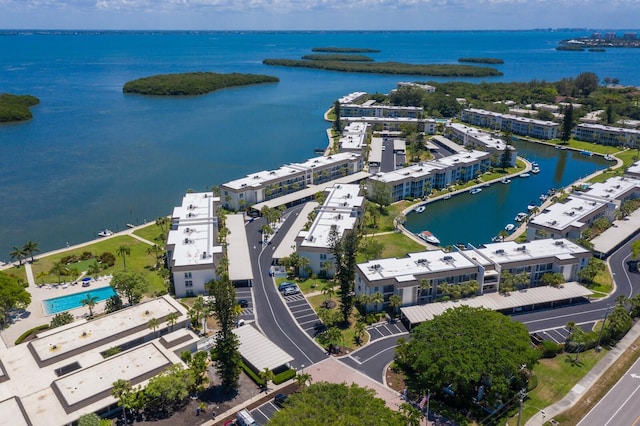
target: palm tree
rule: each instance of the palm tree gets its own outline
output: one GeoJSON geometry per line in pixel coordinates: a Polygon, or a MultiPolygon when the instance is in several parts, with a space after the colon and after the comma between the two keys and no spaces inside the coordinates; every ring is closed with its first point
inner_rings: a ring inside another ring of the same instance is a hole
{"type": "Polygon", "coordinates": [[[85,298],[80,301],[80,302],[83,306],[87,306],[89,309],[89,315],[92,319],[93,315],[93,307],[96,305],[98,297],[96,296],[91,296],[90,293],[87,293],[85,298]]]}
{"type": "Polygon", "coordinates": [[[159,323],[158,319],[154,318],[152,318],[148,321],[147,325],[149,329],[152,329],[154,334],[156,333],[156,329],[158,328],[159,324],[159,323]]]}
{"type": "Polygon", "coordinates": [[[169,221],[167,217],[163,216],[159,217],[158,217],[155,222],[157,226],[159,226],[163,234],[165,232],[165,228],[169,221]]]}
{"type": "Polygon", "coordinates": [[[336,295],[335,284],[331,282],[327,282],[329,283],[326,283],[322,290],[322,293],[326,295],[327,299],[325,300],[329,301],[332,297],[336,295]]]}
{"type": "Polygon", "coordinates": [[[311,374],[302,372],[303,373],[297,373],[294,379],[297,385],[302,389],[306,388],[311,382],[312,380],[311,374]]]}
{"type": "Polygon", "coordinates": [[[123,414],[124,420],[125,425],[128,424],[126,413],[126,409],[130,408],[132,396],[135,396],[132,392],[131,386],[129,382],[122,379],[120,379],[113,383],[112,388],[112,396],[118,399],[118,405],[122,407],[123,414]]]}
{"type": "Polygon", "coordinates": [[[273,379],[274,375],[272,371],[268,368],[265,367],[262,371],[260,371],[258,375],[259,375],[260,379],[264,382],[264,388],[266,392],[268,389],[268,382],[273,379]]]}
{"type": "Polygon", "coordinates": [[[117,255],[122,257],[123,261],[124,271],[126,271],[126,256],[130,255],[131,253],[130,247],[126,245],[121,245],[116,251],[117,255]]]}
{"type": "Polygon", "coordinates": [[[23,248],[18,247],[13,245],[12,250],[9,254],[12,260],[18,260],[19,262],[19,266],[23,265],[22,264],[22,260],[25,258],[26,254],[23,248]]]}
{"type": "Polygon", "coordinates": [[[394,317],[396,313],[396,309],[402,306],[402,299],[399,295],[394,294],[389,297],[389,306],[392,310],[394,317]]]}
{"type": "Polygon", "coordinates": [[[36,274],[36,279],[41,279],[41,285],[44,285],[44,278],[45,278],[49,275],[48,273],[44,271],[41,271],[36,274]]]}
{"type": "Polygon", "coordinates": [[[371,295],[370,303],[376,305],[376,306],[381,303],[384,302],[384,298],[383,294],[379,292],[376,292],[371,295]]]}
{"type": "Polygon", "coordinates": [[[94,261],[94,262],[88,265],[88,268],[87,273],[90,275],[98,275],[101,271],[100,265],[96,262],[98,261],[94,261]]]}
{"type": "Polygon", "coordinates": [[[171,328],[172,331],[173,329],[173,327],[176,323],[179,316],[178,315],[176,312],[172,312],[168,314],[166,318],[168,324],[171,328]]]}
{"type": "Polygon", "coordinates": [[[37,242],[34,242],[30,240],[28,242],[24,244],[23,249],[24,253],[29,255],[31,258],[31,262],[35,261],[34,260],[34,253],[40,252],[40,250],[37,242]]]}
{"type": "Polygon", "coordinates": [[[310,262],[308,258],[301,256],[300,255],[298,265],[300,270],[302,271],[305,276],[310,276],[311,274],[310,262]]]}
{"type": "Polygon", "coordinates": [[[357,345],[361,345],[362,339],[366,331],[366,324],[361,321],[360,321],[356,323],[354,331],[356,340],[357,345]]]}
{"type": "Polygon", "coordinates": [[[60,284],[61,279],[61,275],[66,275],[68,272],[66,265],[59,261],[53,263],[51,270],[48,273],[57,275],[58,280],[57,283],[60,284]]]}

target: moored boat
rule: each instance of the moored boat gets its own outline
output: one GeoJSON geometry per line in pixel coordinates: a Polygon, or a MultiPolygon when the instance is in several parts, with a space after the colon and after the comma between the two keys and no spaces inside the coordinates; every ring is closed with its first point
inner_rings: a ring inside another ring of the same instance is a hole
{"type": "Polygon", "coordinates": [[[511,183],[511,179],[505,178],[504,177],[501,181],[501,183],[505,184],[509,184],[511,183]]]}
{"type": "Polygon", "coordinates": [[[477,187],[472,189],[469,192],[469,193],[474,195],[482,191],[482,189],[477,187]]]}
{"type": "Polygon", "coordinates": [[[415,210],[416,213],[420,213],[424,212],[426,208],[424,207],[426,206],[420,205],[422,206],[418,206],[415,210]]]}
{"type": "Polygon", "coordinates": [[[528,214],[523,212],[521,212],[517,214],[517,215],[514,219],[515,221],[520,222],[524,221],[528,216],[528,214]]]}
{"type": "Polygon", "coordinates": [[[505,226],[505,231],[510,232],[514,230],[515,229],[515,225],[510,223],[505,226]]]}
{"type": "Polygon", "coordinates": [[[522,178],[526,178],[530,177],[530,174],[528,173],[524,173],[519,176],[522,178]]]}
{"type": "Polygon", "coordinates": [[[451,198],[451,194],[447,194],[442,197],[444,198],[442,199],[447,200],[451,198]]]}
{"type": "Polygon", "coordinates": [[[434,236],[430,231],[423,231],[419,233],[418,232],[418,237],[431,244],[437,245],[441,244],[440,243],[439,239],[434,236]]]}
{"type": "Polygon", "coordinates": [[[107,237],[113,235],[113,233],[112,231],[108,229],[105,229],[101,231],[96,234],[100,237],[107,237]]]}
{"type": "Polygon", "coordinates": [[[531,171],[531,173],[536,174],[537,174],[541,171],[540,170],[538,167],[534,167],[531,171]]]}

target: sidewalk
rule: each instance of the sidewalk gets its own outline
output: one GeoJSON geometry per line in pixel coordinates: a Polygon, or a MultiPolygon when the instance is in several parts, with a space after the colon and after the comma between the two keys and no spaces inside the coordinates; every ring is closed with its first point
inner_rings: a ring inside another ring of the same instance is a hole
{"type": "Polygon", "coordinates": [[[544,416],[540,411],[529,420],[525,425],[532,426],[538,426],[543,425],[546,421],[574,406],[580,399],[585,391],[592,387],[618,358],[623,353],[631,346],[640,335],[640,322],[637,322],[629,331],[594,367],[574,386],[568,394],[559,401],[544,409],[544,416]]]}

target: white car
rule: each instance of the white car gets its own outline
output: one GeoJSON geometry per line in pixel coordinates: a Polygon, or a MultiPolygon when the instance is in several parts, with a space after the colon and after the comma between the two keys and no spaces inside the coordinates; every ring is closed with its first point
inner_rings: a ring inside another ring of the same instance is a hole
{"type": "Polygon", "coordinates": [[[283,294],[285,296],[296,294],[300,292],[299,288],[296,286],[292,286],[284,289],[283,294]]]}

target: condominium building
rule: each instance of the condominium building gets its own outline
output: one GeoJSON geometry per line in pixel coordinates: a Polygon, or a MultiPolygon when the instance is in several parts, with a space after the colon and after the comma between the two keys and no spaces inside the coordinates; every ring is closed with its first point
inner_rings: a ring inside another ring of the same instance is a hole
{"type": "Polygon", "coordinates": [[[36,338],[26,343],[0,350],[0,422],[9,425],[47,426],[73,424],[83,415],[89,413],[106,415],[119,411],[117,400],[111,395],[113,383],[120,379],[128,381],[132,386],[145,385],[148,380],[164,371],[173,364],[182,364],[179,354],[184,350],[193,351],[197,345],[198,337],[184,327],[189,322],[187,310],[179,303],[167,295],[157,299],[137,305],[88,321],[83,319],[68,325],[39,333],[36,338]],[[157,320],[157,327],[149,328],[150,320],[157,320]],[[115,349],[120,349],[116,354],[108,355],[115,349]]]}
{"type": "Polygon", "coordinates": [[[340,109],[340,118],[353,117],[366,117],[389,118],[421,118],[423,111],[423,107],[405,106],[398,106],[378,104],[375,100],[369,100],[361,104],[351,103],[341,104],[340,109]]]}
{"type": "Polygon", "coordinates": [[[361,153],[363,148],[367,145],[369,134],[370,134],[371,126],[363,122],[351,122],[342,130],[342,136],[339,141],[340,149],[341,152],[361,153]]]}
{"type": "Polygon", "coordinates": [[[369,194],[373,194],[375,185],[379,183],[385,184],[390,188],[392,202],[398,201],[408,197],[424,197],[433,189],[443,189],[458,181],[469,181],[490,169],[490,153],[478,151],[466,151],[431,161],[424,162],[387,173],[377,173],[369,178],[367,185],[369,194]]]}
{"type": "Polygon", "coordinates": [[[504,114],[480,109],[468,108],[461,111],[461,120],[472,125],[489,128],[496,130],[510,130],[513,134],[532,137],[540,139],[552,139],[556,138],[558,134],[559,124],[550,121],[546,121],[523,117],[519,117],[511,114],[504,114]]]}
{"type": "Polygon", "coordinates": [[[353,117],[344,117],[340,120],[347,123],[354,123],[361,122],[366,123],[372,126],[374,132],[378,132],[389,131],[394,132],[401,131],[403,125],[415,125],[418,131],[423,132],[426,134],[434,134],[437,129],[437,120],[430,118],[396,117],[355,116],[353,117]]]}
{"type": "Polygon", "coordinates": [[[469,148],[476,149],[498,155],[494,157],[494,164],[499,163],[505,149],[509,149],[511,153],[510,167],[515,167],[518,153],[514,146],[505,144],[505,141],[479,129],[459,123],[448,123],[445,128],[445,135],[451,139],[469,148]]]}
{"type": "Polygon", "coordinates": [[[586,199],[591,199],[608,203],[613,203],[616,209],[625,202],[633,199],[640,198],[640,179],[629,176],[618,176],[610,178],[603,182],[592,183],[588,190],[578,193],[579,196],[586,199]]]}
{"type": "Polygon", "coordinates": [[[428,93],[432,93],[436,91],[436,87],[427,84],[423,84],[411,82],[398,82],[397,85],[398,88],[408,87],[413,88],[418,88],[423,90],[428,93]]]}
{"type": "Polygon", "coordinates": [[[361,194],[361,189],[359,185],[353,184],[337,184],[328,189],[325,201],[318,209],[316,216],[308,230],[301,231],[295,239],[296,249],[300,257],[308,259],[310,269],[313,274],[317,274],[324,270],[331,275],[333,268],[325,268],[323,262],[329,262],[333,263],[334,259],[330,252],[332,228],[335,230],[337,238],[342,239],[346,231],[356,229],[364,211],[364,198],[361,194]]]}
{"type": "Polygon", "coordinates": [[[228,182],[221,186],[222,201],[225,208],[233,210],[244,209],[254,204],[263,202],[295,192],[305,188],[309,185],[316,185],[359,172],[363,167],[362,156],[357,153],[346,152],[325,156],[315,157],[301,163],[294,163],[280,167],[279,169],[254,173],[243,178],[228,182]]]}
{"type": "Polygon", "coordinates": [[[625,175],[632,178],[640,179],[640,161],[633,163],[630,167],[629,166],[625,172],[625,175]]]}
{"type": "Polygon", "coordinates": [[[223,248],[218,239],[218,224],[217,211],[220,206],[220,198],[215,196],[210,192],[204,193],[188,193],[183,197],[182,204],[174,208],[171,219],[171,224],[166,245],[168,264],[177,298],[202,294],[209,294],[204,285],[216,277],[215,270],[220,260],[223,256],[223,248]]]}
{"type": "Polygon", "coordinates": [[[338,99],[338,101],[341,105],[344,104],[350,104],[358,101],[366,97],[368,93],[364,92],[353,92],[349,94],[342,97],[338,99]]]}
{"type": "Polygon", "coordinates": [[[613,203],[575,196],[570,196],[563,202],[552,204],[530,220],[527,227],[527,239],[531,240],[549,238],[563,238],[576,239],[581,238],[583,232],[588,228],[598,219],[602,217],[612,218],[615,208],[613,203]]]}
{"type": "Polygon", "coordinates": [[[514,274],[529,273],[530,286],[539,286],[544,273],[561,273],[567,282],[577,280],[577,273],[586,266],[591,255],[589,251],[580,246],[565,239],[548,239],[534,241],[524,244],[519,244],[513,241],[488,244],[481,247],[448,253],[441,250],[412,253],[402,258],[380,259],[358,264],[356,268],[355,289],[356,294],[370,295],[380,292],[384,297],[384,306],[392,294],[400,296],[403,306],[428,303],[437,300],[440,295],[440,286],[444,284],[453,285],[477,282],[479,295],[499,291],[501,276],[504,270],[514,274]]]}
{"type": "Polygon", "coordinates": [[[637,148],[640,141],[640,130],[620,127],[607,126],[599,124],[582,123],[577,125],[573,131],[573,135],[575,139],[604,145],[617,146],[623,146],[633,148],[637,148]]]}

